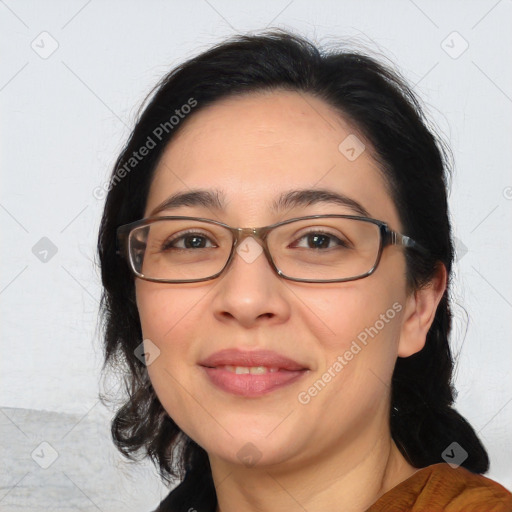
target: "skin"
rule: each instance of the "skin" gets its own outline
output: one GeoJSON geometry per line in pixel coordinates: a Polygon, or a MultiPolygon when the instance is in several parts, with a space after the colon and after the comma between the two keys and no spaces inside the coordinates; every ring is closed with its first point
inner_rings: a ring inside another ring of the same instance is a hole
{"type": "MultiPolygon", "coordinates": [[[[366,278],[346,283],[320,284],[288,282],[275,274],[263,256],[249,264],[237,254],[229,269],[216,280],[190,284],[162,284],[136,279],[136,295],[144,338],[157,345],[161,353],[148,368],[150,379],[164,408],[184,432],[208,452],[221,512],[286,510],[333,511],[363,511],[393,487],[418,470],[406,462],[389,434],[390,381],[397,357],[406,357],[421,350],[446,285],[446,272],[442,264],[431,285],[407,296],[403,248],[393,246],[385,248],[377,272],[366,278]],[[197,362],[220,349],[272,349],[309,367],[309,374],[297,382],[261,397],[246,398],[228,394],[212,385],[197,362]],[[306,406],[296,398],[322,376],[364,328],[373,325],[396,302],[403,308],[306,406]],[[249,442],[257,448],[260,458],[254,466],[245,465],[237,453],[249,442]]],[[[292,217],[327,213],[354,214],[347,207],[331,204],[317,204],[271,215],[268,206],[280,193],[295,188],[326,188],[358,200],[374,218],[384,221],[401,233],[400,219],[367,140],[365,151],[352,163],[337,148],[349,134],[360,134],[319,98],[293,92],[271,92],[226,99],[193,114],[163,153],[150,188],[145,216],[173,193],[198,188],[222,189],[229,203],[223,213],[200,207],[182,207],[159,215],[189,215],[220,220],[234,227],[263,226],[292,217]]]]}

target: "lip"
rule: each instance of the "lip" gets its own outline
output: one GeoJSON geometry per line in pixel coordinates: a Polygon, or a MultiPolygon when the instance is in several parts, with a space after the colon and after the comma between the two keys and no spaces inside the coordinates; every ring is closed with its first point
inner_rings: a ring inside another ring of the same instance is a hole
{"type": "Polygon", "coordinates": [[[233,394],[246,397],[256,397],[264,395],[295,382],[309,372],[309,368],[291,359],[272,351],[264,350],[247,352],[235,349],[226,349],[211,355],[199,363],[211,383],[223,391],[233,394]],[[262,366],[279,369],[275,372],[268,372],[264,374],[237,374],[224,368],[217,368],[224,365],[249,367],[262,366]]]}
{"type": "Polygon", "coordinates": [[[281,370],[295,371],[308,370],[309,368],[289,358],[270,350],[244,351],[237,349],[224,349],[209,356],[199,363],[201,366],[213,368],[226,365],[250,367],[262,366],[269,367],[275,367],[281,370]]]}
{"type": "Polygon", "coordinates": [[[288,371],[290,370],[279,370],[274,373],[269,373],[257,375],[249,374],[237,374],[221,368],[202,367],[206,375],[211,383],[223,391],[236,395],[247,397],[257,397],[268,394],[278,389],[293,383],[308,373],[308,370],[288,371]]]}

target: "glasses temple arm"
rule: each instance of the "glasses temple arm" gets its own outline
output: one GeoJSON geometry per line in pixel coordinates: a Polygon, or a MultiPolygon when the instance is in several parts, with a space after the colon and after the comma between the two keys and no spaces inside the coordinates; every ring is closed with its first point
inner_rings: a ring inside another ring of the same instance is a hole
{"type": "Polygon", "coordinates": [[[116,254],[124,258],[126,257],[127,251],[126,247],[127,241],[127,234],[124,230],[118,229],[116,235],[116,254]]]}
{"type": "Polygon", "coordinates": [[[426,255],[430,254],[428,250],[420,244],[411,238],[405,235],[403,235],[395,231],[390,230],[389,232],[390,240],[390,244],[395,245],[401,245],[405,247],[411,248],[420,252],[426,255]]]}

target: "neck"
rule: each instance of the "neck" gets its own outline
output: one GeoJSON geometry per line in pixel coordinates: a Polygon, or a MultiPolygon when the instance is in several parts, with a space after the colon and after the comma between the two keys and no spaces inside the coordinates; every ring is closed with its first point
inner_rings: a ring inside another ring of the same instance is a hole
{"type": "Polygon", "coordinates": [[[216,489],[218,505],[217,512],[238,512],[242,510],[249,512],[257,512],[277,510],[306,510],[310,512],[326,512],[340,510],[340,503],[344,512],[364,512],[381,496],[417,471],[402,456],[388,432],[388,436],[379,438],[371,444],[366,437],[339,450],[330,448],[328,453],[319,454],[312,460],[261,467],[250,468],[238,465],[210,456],[212,474],[216,489]]]}

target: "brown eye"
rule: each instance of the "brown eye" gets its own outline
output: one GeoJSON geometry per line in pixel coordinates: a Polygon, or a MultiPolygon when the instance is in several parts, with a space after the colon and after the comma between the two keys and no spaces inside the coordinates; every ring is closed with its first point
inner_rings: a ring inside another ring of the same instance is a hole
{"type": "Polygon", "coordinates": [[[349,248],[349,244],[330,233],[319,231],[311,231],[298,239],[298,241],[291,245],[293,247],[297,247],[309,249],[329,249],[335,247],[342,247],[349,248]]]}
{"type": "Polygon", "coordinates": [[[198,249],[216,247],[207,236],[201,233],[193,232],[188,232],[172,238],[172,239],[165,241],[162,245],[161,250],[182,249],[198,249]]]}

